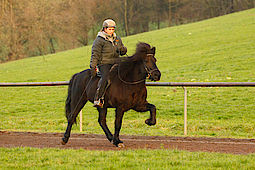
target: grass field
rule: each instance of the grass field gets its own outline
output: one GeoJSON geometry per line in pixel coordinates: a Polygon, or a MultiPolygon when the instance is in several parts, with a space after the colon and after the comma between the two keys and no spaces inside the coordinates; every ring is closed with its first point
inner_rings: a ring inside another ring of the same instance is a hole
{"type": "Polygon", "coordinates": [[[212,153],[206,153],[198,152],[194,153],[190,152],[174,150],[138,150],[116,151],[98,151],[76,150],[46,149],[24,148],[20,148],[6,149],[0,148],[0,152],[4,156],[0,157],[1,168],[6,169],[83,169],[154,169],[254,169],[255,155],[236,155],[212,153]]]}
{"type": "MultiPolygon", "coordinates": [[[[162,82],[215,82],[219,81],[226,82],[255,82],[255,9],[249,10],[225,16],[190,24],[168,28],[123,38],[123,42],[128,48],[128,54],[132,55],[138,42],[143,41],[157,47],[156,55],[158,66],[162,73],[162,82]]],[[[188,88],[188,136],[203,136],[245,138],[255,138],[255,103],[255,88],[234,88],[188,88]]],[[[55,132],[64,132],[66,125],[64,114],[64,104],[67,92],[67,87],[22,87],[18,88],[0,88],[0,130],[55,132]]],[[[68,81],[73,74],[89,67],[89,63],[91,46],[67,51],[56,54],[36,57],[0,64],[0,82],[26,82],[49,81],[68,81]]],[[[179,136],[183,135],[183,88],[148,87],[148,100],[157,106],[157,125],[152,127],[145,125],[144,121],[150,113],[139,113],[132,111],[127,112],[124,117],[121,134],[144,135],[160,135],[179,136]]],[[[110,161],[116,161],[121,154],[124,162],[134,158],[141,156],[139,161],[147,163],[151,167],[156,167],[157,162],[152,162],[153,156],[144,161],[143,158],[156,153],[163,156],[161,164],[167,167],[171,167],[170,163],[165,163],[168,159],[167,154],[176,159],[176,167],[182,167],[182,163],[177,160],[182,156],[187,160],[185,166],[190,167],[190,162],[194,162],[197,166],[206,167],[210,164],[212,168],[233,166],[237,168],[246,163],[248,168],[254,163],[254,156],[232,156],[224,161],[226,155],[199,153],[193,153],[174,151],[148,151],[96,152],[77,150],[79,151],[61,151],[62,155],[67,155],[72,152],[87,160],[83,155],[90,155],[91,162],[97,162],[97,155],[113,155],[110,161]],[[195,156],[203,158],[204,163],[200,163],[195,156]],[[204,158],[206,154],[208,159],[204,158]],[[243,162],[236,161],[243,160],[243,162]]],[[[1,149],[1,153],[7,152],[20,154],[20,157],[35,153],[51,153],[51,155],[35,158],[31,160],[33,164],[41,165],[37,160],[46,160],[42,167],[47,168],[48,163],[55,166],[55,162],[51,162],[51,158],[57,158],[58,150],[50,149],[46,150],[16,148],[18,149],[1,149]]],[[[84,117],[83,121],[84,133],[103,133],[97,122],[97,111],[88,103],[83,110],[84,117]]],[[[108,117],[109,128],[113,130],[114,112],[111,108],[108,117]]],[[[65,163],[68,159],[64,157],[56,160],[65,163]]],[[[79,126],[74,126],[72,131],[78,133],[79,126]]],[[[79,167],[79,163],[72,159],[71,162],[79,167]]],[[[16,167],[23,167],[27,164],[21,163],[16,167]]],[[[21,162],[27,162],[20,158],[16,158],[21,162]]],[[[6,164],[15,167],[11,162],[6,164]]],[[[62,167],[69,166],[64,164],[58,167],[62,167]]],[[[8,160],[0,160],[6,163],[8,160]]],[[[137,160],[133,163],[138,164],[137,160]]]]}

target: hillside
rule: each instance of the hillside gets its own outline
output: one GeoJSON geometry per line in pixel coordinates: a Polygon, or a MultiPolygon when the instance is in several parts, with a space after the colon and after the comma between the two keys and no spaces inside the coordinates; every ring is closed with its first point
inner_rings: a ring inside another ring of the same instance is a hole
{"type": "MultiPolygon", "coordinates": [[[[157,48],[156,56],[158,60],[158,64],[159,68],[162,72],[162,81],[212,81],[255,81],[255,32],[255,9],[249,10],[203,21],[190,24],[167,28],[155,31],[140,34],[123,38],[123,42],[128,48],[128,54],[132,55],[134,51],[136,43],[140,41],[149,43],[157,48]]],[[[91,50],[91,46],[87,46],[81,48],[58,53],[56,54],[36,57],[0,64],[0,82],[57,81],[62,81],[69,80],[71,75],[84,69],[88,68],[89,64],[91,50]]]]}

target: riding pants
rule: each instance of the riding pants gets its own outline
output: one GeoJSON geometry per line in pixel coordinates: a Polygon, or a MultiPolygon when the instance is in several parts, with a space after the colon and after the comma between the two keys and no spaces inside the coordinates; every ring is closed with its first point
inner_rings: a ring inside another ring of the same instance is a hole
{"type": "Polygon", "coordinates": [[[110,70],[113,65],[114,64],[106,64],[98,66],[101,76],[101,77],[98,83],[98,88],[95,96],[95,100],[99,100],[99,99],[103,98],[103,96],[106,90],[106,88],[108,84],[109,72],[110,70]]]}

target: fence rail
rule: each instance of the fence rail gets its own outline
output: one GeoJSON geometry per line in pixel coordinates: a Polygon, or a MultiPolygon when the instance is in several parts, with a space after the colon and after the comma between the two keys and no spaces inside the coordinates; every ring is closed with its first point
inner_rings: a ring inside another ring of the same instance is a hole
{"type": "Polygon", "coordinates": [[[0,83],[0,87],[14,87],[29,86],[57,86],[68,85],[69,83],[69,81],[58,81],[56,82],[27,82],[11,83],[0,83]]]}
{"type": "MultiPolygon", "coordinates": [[[[255,87],[255,82],[146,82],[146,85],[149,86],[172,86],[191,87],[255,87]]],[[[56,82],[28,82],[10,83],[0,83],[0,87],[11,87],[30,86],[57,86],[68,85],[69,83],[69,81],[58,81],[56,82]]]]}
{"type": "MultiPolygon", "coordinates": [[[[186,87],[255,87],[255,82],[146,82],[146,86],[178,86],[183,87],[184,91],[184,135],[187,135],[187,91],[186,87]]],[[[29,82],[9,83],[0,83],[0,87],[13,87],[32,86],[59,86],[68,85],[69,83],[69,81],[58,81],[56,82],[29,82]]],[[[82,112],[80,112],[80,131],[82,131],[82,112]]]]}

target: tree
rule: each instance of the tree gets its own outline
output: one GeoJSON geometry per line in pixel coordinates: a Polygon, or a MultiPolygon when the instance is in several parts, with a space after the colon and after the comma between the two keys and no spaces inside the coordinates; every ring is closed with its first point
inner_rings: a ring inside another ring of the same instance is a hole
{"type": "Polygon", "coordinates": [[[105,19],[110,18],[115,20],[117,24],[117,34],[121,36],[126,35],[126,36],[152,30],[151,25],[155,24],[158,30],[161,28],[162,23],[166,23],[170,26],[196,21],[255,7],[255,0],[188,0],[92,0],[28,0],[24,1],[18,0],[0,0],[0,62],[3,62],[27,57],[47,54],[78,47],[86,45],[96,37],[97,33],[102,27],[102,23],[105,19]]]}
{"type": "Polygon", "coordinates": [[[127,11],[127,7],[128,9],[127,4],[127,0],[124,0],[124,20],[125,28],[126,36],[130,35],[129,34],[128,24],[127,11]]]}

